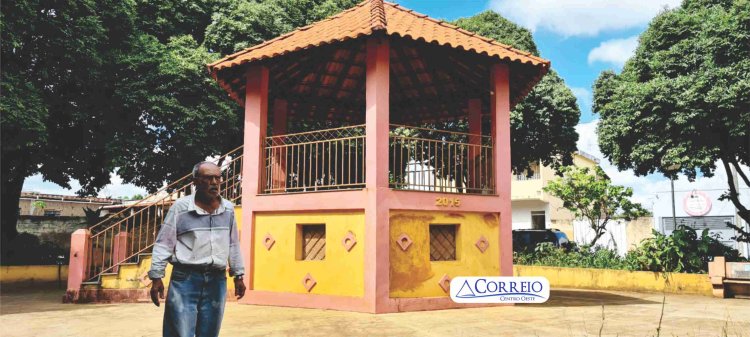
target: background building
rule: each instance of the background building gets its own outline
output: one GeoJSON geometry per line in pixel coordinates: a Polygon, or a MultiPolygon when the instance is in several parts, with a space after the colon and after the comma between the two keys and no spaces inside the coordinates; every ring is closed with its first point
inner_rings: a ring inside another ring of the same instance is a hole
{"type": "MultiPolygon", "coordinates": [[[[749,229],[748,224],[736,215],[736,209],[730,200],[720,201],[719,197],[725,192],[724,186],[718,186],[714,189],[704,189],[676,190],[674,199],[675,209],[675,219],[672,218],[672,200],[671,191],[659,191],[654,194],[653,212],[654,216],[653,228],[662,233],[669,234],[674,230],[675,226],[686,225],[700,231],[707,228],[712,235],[719,235],[722,242],[728,246],[738,249],[745,257],[750,256],[750,246],[746,243],[737,242],[731,238],[735,235],[734,230],[726,226],[727,222],[749,229]]],[[[740,194],[743,204],[750,204],[750,188],[740,187],[740,194]]]]}
{"type": "MultiPolygon", "coordinates": [[[[549,181],[559,178],[553,169],[538,162],[531,165],[528,174],[514,175],[511,185],[512,215],[513,229],[537,229],[554,228],[559,229],[567,234],[569,238],[574,239],[573,221],[574,217],[571,212],[563,208],[562,200],[542,191],[549,181]]],[[[598,165],[599,160],[588,154],[581,152],[576,152],[573,156],[573,164],[578,167],[584,167],[593,168],[598,165]]]]}
{"type": "Polygon", "coordinates": [[[57,216],[80,217],[85,217],[84,207],[95,210],[103,206],[121,204],[121,200],[117,199],[61,195],[45,194],[34,192],[22,192],[19,201],[19,216],[57,216]]]}

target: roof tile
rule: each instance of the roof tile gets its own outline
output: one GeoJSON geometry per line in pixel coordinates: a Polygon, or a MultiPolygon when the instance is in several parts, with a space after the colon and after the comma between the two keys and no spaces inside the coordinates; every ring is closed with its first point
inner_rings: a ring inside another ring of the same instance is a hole
{"type": "Polygon", "coordinates": [[[464,30],[444,21],[435,19],[398,5],[380,0],[366,0],[354,7],[329,18],[298,29],[291,32],[228,56],[208,65],[212,72],[250,62],[273,57],[298,50],[351,39],[372,34],[378,30],[385,30],[388,35],[410,36],[414,40],[421,39],[427,42],[432,42],[482,53],[503,59],[514,60],[544,67],[549,67],[549,61],[534,56],[527,52],[520,51],[486,37],[464,30]]]}
{"type": "Polygon", "coordinates": [[[328,18],[227,56],[208,65],[209,71],[224,89],[228,90],[235,100],[242,101],[237,93],[233,93],[223,79],[220,70],[279,56],[296,51],[371,35],[378,31],[382,31],[389,35],[400,36],[468,51],[518,63],[535,66],[537,74],[527,85],[529,89],[549,70],[550,62],[525,51],[521,51],[486,37],[470,32],[448,23],[382,0],[365,0],[354,7],[328,18]]]}

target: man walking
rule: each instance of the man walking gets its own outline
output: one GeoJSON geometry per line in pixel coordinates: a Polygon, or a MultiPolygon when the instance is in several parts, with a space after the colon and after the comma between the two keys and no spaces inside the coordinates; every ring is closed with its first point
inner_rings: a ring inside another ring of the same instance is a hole
{"type": "Polygon", "coordinates": [[[218,336],[223,315],[226,293],[226,269],[228,260],[230,269],[230,275],[234,277],[235,295],[239,299],[244,296],[245,288],[243,281],[244,268],[241,255],[233,204],[220,196],[220,187],[222,180],[221,170],[216,164],[209,162],[200,162],[193,167],[195,193],[179,199],[171,206],[160,230],[153,248],[152,261],[149,277],[153,281],[150,293],[154,305],[159,306],[159,298],[164,299],[164,286],[162,281],[168,261],[173,265],[169,290],[167,295],[163,325],[163,336],[198,337],[218,336]]]}

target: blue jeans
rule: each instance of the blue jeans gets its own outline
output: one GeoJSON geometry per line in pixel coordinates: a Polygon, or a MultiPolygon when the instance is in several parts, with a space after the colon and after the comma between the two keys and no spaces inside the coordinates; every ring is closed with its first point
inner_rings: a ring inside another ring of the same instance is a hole
{"type": "Polygon", "coordinates": [[[224,311],[226,295],[226,275],[224,270],[203,272],[187,269],[176,265],[172,271],[169,289],[166,300],[163,330],[163,337],[213,337],[218,336],[224,311]]]}

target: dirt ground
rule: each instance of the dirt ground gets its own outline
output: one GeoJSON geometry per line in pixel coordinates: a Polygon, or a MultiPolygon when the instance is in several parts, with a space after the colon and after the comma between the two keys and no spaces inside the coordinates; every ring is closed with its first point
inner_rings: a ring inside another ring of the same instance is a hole
{"type": "MultiPolygon", "coordinates": [[[[539,305],[520,305],[505,307],[448,310],[377,315],[312,309],[300,309],[243,305],[228,302],[221,335],[229,336],[473,336],[656,336],[662,305],[662,294],[656,294],[571,290],[553,290],[549,302],[539,305]]],[[[83,305],[62,304],[60,300],[63,292],[58,290],[3,290],[0,294],[0,336],[55,336],[160,336],[163,310],[148,303],[83,305]]],[[[667,295],[660,336],[750,336],[750,300],[734,299],[717,299],[703,296],[667,295]]]]}

